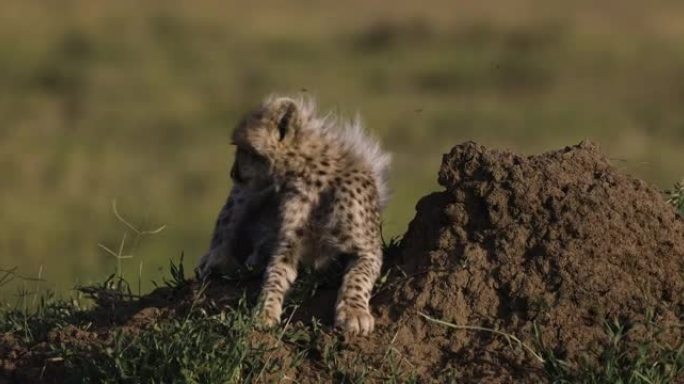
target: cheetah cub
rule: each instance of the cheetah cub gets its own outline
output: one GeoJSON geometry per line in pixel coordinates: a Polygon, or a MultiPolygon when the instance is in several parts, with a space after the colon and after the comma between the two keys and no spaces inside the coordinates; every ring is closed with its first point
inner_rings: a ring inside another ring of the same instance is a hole
{"type": "MultiPolygon", "coordinates": [[[[272,326],[280,322],[284,297],[296,278],[300,262],[322,267],[338,256],[348,256],[349,260],[336,301],[335,325],[347,334],[368,334],[374,329],[374,320],[368,307],[373,286],[380,272],[382,260],[380,214],[388,198],[386,180],[391,157],[380,149],[379,144],[365,133],[358,122],[346,122],[329,115],[319,116],[312,101],[298,98],[270,97],[257,109],[245,117],[234,130],[233,141],[237,148],[232,174],[235,186],[220,216],[215,235],[216,244],[201,260],[198,269],[200,276],[207,276],[214,267],[230,263],[231,243],[240,242],[236,235],[238,228],[255,216],[248,213],[263,200],[277,202],[277,212],[265,215],[272,218],[274,237],[262,236],[269,250],[260,300],[261,304],[260,321],[264,326],[272,326]]],[[[246,258],[257,262],[264,257],[257,252],[246,258]]]]}

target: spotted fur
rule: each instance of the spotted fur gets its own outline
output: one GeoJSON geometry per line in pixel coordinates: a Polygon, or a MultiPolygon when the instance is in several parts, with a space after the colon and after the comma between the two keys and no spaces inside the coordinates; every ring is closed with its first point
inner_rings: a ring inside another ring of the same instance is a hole
{"type": "Polygon", "coordinates": [[[262,325],[271,326],[279,322],[285,295],[296,278],[299,264],[304,261],[319,266],[340,255],[348,255],[350,259],[337,297],[335,324],[347,334],[368,334],[373,330],[374,322],[369,306],[372,288],[380,272],[382,260],[380,222],[380,214],[388,199],[387,176],[390,158],[363,130],[358,119],[348,122],[331,115],[319,116],[312,100],[273,96],[269,98],[257,109],[245,117],[235,129],[233,139],[237,152],[233,170],[234,187],[228,202],[221,213],[215,235],[219,239],[199,264],[200,275],[207,275],[215,265],[226,263],[228,244],[234,243],[237,227],[246,223],[248,213],[266,197],[277,200],[277,223],[270,226],[273,232],[272,251],[268,257],[261,297],[262,308],[260,314],[262,325]]]}

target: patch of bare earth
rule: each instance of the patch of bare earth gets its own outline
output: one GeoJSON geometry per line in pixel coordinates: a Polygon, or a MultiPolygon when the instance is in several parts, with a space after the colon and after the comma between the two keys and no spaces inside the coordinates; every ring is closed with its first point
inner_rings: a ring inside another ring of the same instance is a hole
{"type": "Polygon", "coordinates": [[[462,380],[496,382],[533,381],[541,375],[539,361],[528,351],[491,332],[468,329],[454,330],[425,319],[419,312],[460,326],[477,326],[499,330],[519,338],[528,345],[542,345],[559,358],[575,364],[582,355],[593,357],[606,342],[605,321],[617,320],[628,327],[627,338],[636,343],[656,338],[665,343],[676,344],[683,340],[679,326],[684,302],[684,223],[656,189],[615,169],[593,144],[586,143],[536,156],[521,156],[508,152],[487,149],[474,143],[465,143],[454,148],[443,159],[438,181],[446,190],[426,196],[417,204],[417,214],[403,240],[401,255],[394,263],[408,276],[376,299],[375,308],[380,314],[381,334],[367,343],[379,346],[391,340],[397,350],[423,378],[439,378],[441,372],[449,372],[462,380]]]}

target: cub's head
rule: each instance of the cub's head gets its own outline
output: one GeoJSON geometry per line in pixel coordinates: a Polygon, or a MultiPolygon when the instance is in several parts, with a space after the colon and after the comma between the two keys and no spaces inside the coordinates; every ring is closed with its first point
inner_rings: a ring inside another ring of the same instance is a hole
{"type": "Polygon", "coordinates": [[[280,151],[287,147],[291,147],[296,142],[302,127],[304,118],[302,102],[286,97],[270,97],[256,110],[244,117],[233,132],[233,141],[237,148],[267,158],[273,158],[280,155],[280,151]]]}
{"type": "Polygon", "coordinates": [[[270,97],[259,108],[245,116],[235,129],[233,133],[233,143],[236,147],[235,158],[231,172],[231,177],[234,183],[241,184],[256,189],[260,189],[267,186],[271,181],[271,167],[274,159],[278,158],[287,147],[291,148],[296,140],[302,125],[302,104],[290,98],[282,97],[270,97]]]}

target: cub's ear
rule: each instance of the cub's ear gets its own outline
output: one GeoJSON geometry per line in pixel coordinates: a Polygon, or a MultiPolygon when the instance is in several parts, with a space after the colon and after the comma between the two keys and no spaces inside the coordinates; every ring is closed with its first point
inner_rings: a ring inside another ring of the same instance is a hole
{"type": "Polygon", "coordinates": [[[301,112],[299,106],[295,100],[284,97],[280,97],[272,100],[269,104],[269,108],[272,114],[273,121],[277,126],[278,136],[280,141],[297,133],[301,126],[301,112]]]}
{"type": "Polygon", "coordinates": [[[279,139],[281,141],[283,140],[288,132],[292,132],[294,127],[293,128],[292,124],[296,119],[295,112],[296,114],[296,105],[288,103],[283,112],[278,123],[279,139]]]}

